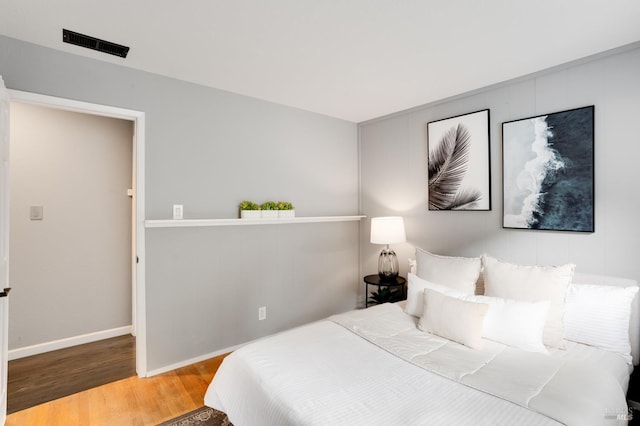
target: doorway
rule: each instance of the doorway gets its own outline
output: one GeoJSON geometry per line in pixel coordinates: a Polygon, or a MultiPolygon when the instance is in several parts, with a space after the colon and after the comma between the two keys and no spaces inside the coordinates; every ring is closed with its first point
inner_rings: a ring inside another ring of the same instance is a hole
{"type": "MultiPolygon", "coordinates": [[[[130,330],[136,337],[136,371],[139,377],[146,377],[146,329],[144,319],[144,181],[144,113],[117,108],[57,98],[25,92],[9,90],[12,103],[35,105],[51,108],[57,112],[64,111],[85,114],[95,117],[106,117],[124,121],[130,126],[133,145],[129,144],[132,168],[130,194],[123,194],[132,197],[130,204],[132,213],[129,218],[132,230],[131,235],[130,250],[127,250],[131,266],[129,271],[132,284],[129,290],[131,294],[131,325],[130,330]]],[[[47,349],[52,350],[89,342],[107,337],[102,330],[96,333],[87,333],[54,341],[54,346],[47,349]]],[[[36,203],[28,208],[31,221],[46,220],[47,206],[36,203]]],[[[105,207],[88,204],[82,208],[84,215],[92,216],[92,208],[99,209],[105,207]]],[[[104,221],[98,221],[89,226],[84,232],[92,232],[91,227],[105,227],[104,221]]],[[[122,330],[106,330],[118,335],[122,330]]],[[[74,294],[66,294],[65,297],[73,298],[74,294]]],[[[78,265],[82,265],[82,259],[78,259],[78,265]]],[[[19,282],[14,287],[19,289],[19,282]]],[[[82,318],[74,319],[81,322],[82,318]]],[[[31,124],[37,127],[37,122],[31,124]]]]}

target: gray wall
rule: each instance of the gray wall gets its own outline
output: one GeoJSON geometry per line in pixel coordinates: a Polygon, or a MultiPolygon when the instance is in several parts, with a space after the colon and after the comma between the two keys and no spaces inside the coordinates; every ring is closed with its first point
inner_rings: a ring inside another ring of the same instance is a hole
{"type": "Polygon", "coordinates": [[[95,332],[131,325],[131,198],[126,195],[132,181],[132,122],[15,102],[11,102],[11,133],[10,268],[12,292],[9,325],[9,349],[15,349],[95,332]],[[43,220],[30,221],[30,206],[43,206],[43,220]]]}
{"type": "MultiPolygon", "coordinates": [[[[640,48],[637,44],[617,51],[499,85],[360,125],[361,185],[362,212],[370,217],[395,214],[405,216],[408,243],[394,246],[401,260],[401,272],[405,274],[408,268],[405,259],[412,256],[416,246],[441,254],[475,256],[485,253],[513,262],[532,264],[576,263],[578,271],[628,277],[640,280],[640,221],[636,218],[640,205],[640,183],[637,164],[640,157],[640,48]],[[588,105],[595,105],[595,234],[502,229],[502,162],[501,122],[588,105]],[[492,211],[484,212],[427,211],[426,122],[475,111],[490,108],[492,211]]],[[[362,271],[375,271],[379,247],[368,243],[370,225],[368,220],[361,223],[362,271]]]]}
{"type": "MultiPolygon", "coordinates": [[[[172,204],[184,204],[185,218],[237,218],[237,204],[243,199],[283,199],[293,201],[299,216],[342,215],[358,213],[357,125],[348,122],[52,50],[0,36],[0,72],[9,88],[142,111],[146,112],[146,215],[148,219],[170,219],[172,204]]],[[[159,369],[279,330],[307,322],[354,307],[360,280],[358,272],[358,222],[215,228],[147,229],[146,268],[148,346],[147,369],[159,369]],[[257,307],[267,305],[267,321],[257,322],[257,307]]]]}
{"type": "Polygon", "coordinates": [[[158,365],[168,365],[180,358],[185,350],[195,354],[206,354],[217,348],[225,348],[355,307],[358,278],[357,274],[358,256],[353,247],[358,242],[358,224],[354,222],[286,225],[171,229],[155,229],[147,231],[147,258],[152,259],[147,269],[147,316],[154,321],[148,321],[149,350],[158,365]],[[260,306],[267,306],[267,321],[258,321],[258,310],[260,306]],[[169,290],[152,284],[157,282],[173,283],[169,290]],[[190,246],[199,250],[189,250],[190,246]]]}

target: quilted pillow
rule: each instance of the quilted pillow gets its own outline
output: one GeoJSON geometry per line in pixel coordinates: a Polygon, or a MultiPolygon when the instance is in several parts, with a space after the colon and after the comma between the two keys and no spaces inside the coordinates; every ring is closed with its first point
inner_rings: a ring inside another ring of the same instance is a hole
{"type": "Polygon", "coordinates": [[[416,247],[416,264],[417,275],[422,278],[431,282],[448,286],[467,294],[474,295],[476,288],[476,283],[480,274],[482,264],[480,258],[453,257],[436,255],[416,247]]]}
{"type": "Polygon", "coordinates": [[[500,261],[485,254],[482,259],[484,270],[484,277],[485,295],[515,300],[538,301],[550,301],[550,307],[544,330],[544,341],[546,345],[562,349],[566,348],[563,323],[565,301],[567,290],[573,276],[575,265],[569,264],[558,266],[531,266],[519,265],[500,261]]]}
{"type": "Polygon", "coordinates": [[[567,295],[564,320],[566,339],[600,348],[606,350],[619,353],[628,357],[631,353],[631,347],[629,335],[629,327],[631,312],[631,304],[639,289],[637,286],[631,287],[620,287],[601,285],[570,284],[567,295]]]}

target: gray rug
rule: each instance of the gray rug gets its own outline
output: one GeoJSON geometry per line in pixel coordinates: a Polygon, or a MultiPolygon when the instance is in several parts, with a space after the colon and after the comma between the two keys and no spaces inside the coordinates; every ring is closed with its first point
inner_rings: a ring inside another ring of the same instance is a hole
{"type": "Polygon", "coordinates": [[[220,411],[207,407],[202,407],[195,410],[170,420],[162,423],[157,426],[233,426],[231,422],[228,419],[226,414],[220,411]]]}

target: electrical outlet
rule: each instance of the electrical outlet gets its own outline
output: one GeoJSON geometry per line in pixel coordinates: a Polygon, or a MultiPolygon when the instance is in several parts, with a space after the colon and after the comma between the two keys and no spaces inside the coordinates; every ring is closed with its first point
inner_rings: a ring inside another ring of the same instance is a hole
{"type": "Polygon", "coordinates": [[[176,204],[174,205],[173,206],[173,219],[176,220],[183,219],[183,205],[180,205],[176,204]]]}
{"type": "Polygon", "coordinates": [[[266,319],[266,306],[262,306],[264,307],[259,307],[258,312],[258,320],[260,320],[261,321],[266,319]]]}

